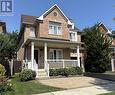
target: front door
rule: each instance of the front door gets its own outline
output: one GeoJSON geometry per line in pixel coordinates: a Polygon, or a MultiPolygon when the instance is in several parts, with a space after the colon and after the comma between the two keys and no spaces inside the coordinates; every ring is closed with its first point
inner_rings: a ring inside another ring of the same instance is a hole
{"type": "Polygon", "coordinates": [[[38,50],[34,50],[34,58],[37,64],[38,64],[38,50]]]}

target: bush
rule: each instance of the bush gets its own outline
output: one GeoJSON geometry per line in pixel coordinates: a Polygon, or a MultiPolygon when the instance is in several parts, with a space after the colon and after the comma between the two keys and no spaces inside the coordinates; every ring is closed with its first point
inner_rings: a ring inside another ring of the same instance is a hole
{"type": "Polygon", "coordinates": [[[4,76],[0,76],[0,93],[13,90],[13,85],[10,83],[8,83],[8,79],[4,76]]]}
{"type": "Polygon", "coordinates": [[[36,72],[29,69],[25,69],[19,73],[19,80],[21,81],[25,81],[34,80],[36,76],[36,72]]]}
{"type": "Polygon", "coordinates": [[[0,76],[4,76],[6,71],[4,66],[0,64],[0,76]]]}
{"type": "Polygon", "coordinates": [[[70,75],[81,75],[83,72],[81,68],[79,67],[73,67],[69,68],[65,68],[55,69],[50,69],[49,73],[50,71],[49,75],[50,73],[50,76],[59,76],[59,75],[68,77],[70,75]]]}
{"type": "Polygon", "coordinates": [[[83,73],[83,71],[81,67],[76,67],[76,71],[78,75],[84,74],[83,73]]]}
{"type": "Polygon", "coordinates": [[[69,75],[69,69],[67,68],[63,68],[59,69],[59,75],[65,76],[68,77],[69,75]]]}

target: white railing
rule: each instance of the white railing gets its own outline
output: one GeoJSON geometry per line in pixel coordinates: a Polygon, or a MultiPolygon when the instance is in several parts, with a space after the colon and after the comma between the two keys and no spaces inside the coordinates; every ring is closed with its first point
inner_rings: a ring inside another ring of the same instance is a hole
{"type": "Polygon", "coordinates": [[[49,68],[63,68],[70,67],[74,67],[78,66],[78,61],[77,60],[73,60],[59,59],[51,59],[53,60],[49,59],[47,61],[49,65],[49,68]]]}
{"type": "Polygon", "coordinates": [[[24,66],[25,69],[30,69],[36,72],[36,76],[38,76],[38,65],[34,58],[34,63],[32,67],[32,63],[31,63],[31,60],[27,60],[25,61],[25,60],[23,60],[24,66]],[[33,68],[32,68],[33,67],[33,68]]]}
{"type": "Polygon", "coordinates": [[[45,73],[46,71],[48,78],[49,76],[49,66],[48,62],[45,62],[45,73]]]}
{"type": "Polygon", "coordinates": [[[38,65],[35,59],[34,60],[33,68],[36,73],[36,77],[38,77],[38,65]]]}

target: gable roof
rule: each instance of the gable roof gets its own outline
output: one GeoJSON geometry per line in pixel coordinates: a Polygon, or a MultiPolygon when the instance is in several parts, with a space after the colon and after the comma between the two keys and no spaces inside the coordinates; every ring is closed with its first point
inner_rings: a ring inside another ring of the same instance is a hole
{"type": "Polygon", "coordinates": [[[106,32],[107,30],[107,34],[111,34],[111,31],[104,25],[105,24],[101,22],[97,25],[100,26],[102,26],[103,27],[106,32]]]}
{"type": "Polygon", "coordinates": [[[72,23],[69,19],[63,12],[56,3],[55,5],[54,5],[51,7],[40,16],[36,19],[41,20],[45,19],[44,18],[44,16],[45,16],[51,11],[55,8],[57,8],[66,19],[67,19],[68,23],[68,24],[72,25],[72,23]]]}

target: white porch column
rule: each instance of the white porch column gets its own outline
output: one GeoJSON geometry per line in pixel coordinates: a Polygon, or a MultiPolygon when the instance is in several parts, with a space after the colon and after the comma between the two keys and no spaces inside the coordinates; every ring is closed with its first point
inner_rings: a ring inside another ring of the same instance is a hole
{"type": "Polygon", "coordinates": [[[112,71],[115,71],[114,60],[112,57],[111,61],[111,65],[112,71]]]}
{"type": "Polygon", "coordinates": [[[77,57],[78,65],[80,68],[80,55],[79,48],[79,44],[77,47],[77,57]]]}
{"type": "Polygon", "coordinates": [[[45,43],[44,46],[44,69],[45,67],[45,63],[47,63],[47,43],[45,43]]]}
{"type": "Polygon", "coordinates": [[[34,63],[34,42],[31,42],[31,67],[33,71],[34,69],[34,65],[33,67],[34,63]]]}

